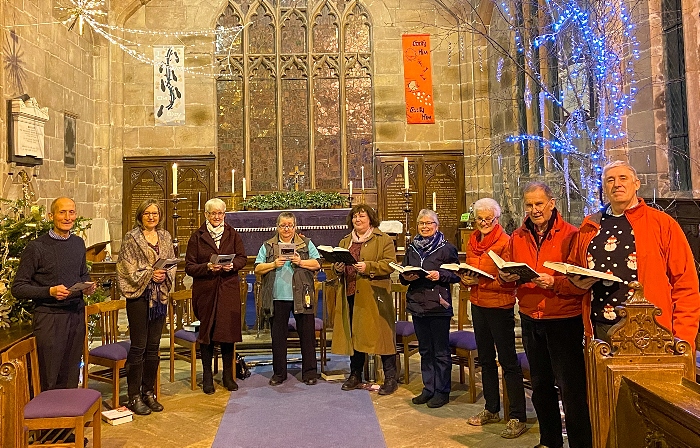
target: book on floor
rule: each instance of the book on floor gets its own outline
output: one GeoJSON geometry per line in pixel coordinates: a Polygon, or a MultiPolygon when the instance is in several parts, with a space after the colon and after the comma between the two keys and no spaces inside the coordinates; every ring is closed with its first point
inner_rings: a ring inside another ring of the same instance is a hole
{"type": "Polygon", "coordinates": [[[346,374],[343,370],[337,371],[328,371],[328,370],[325,372],[321,372],[321,378],[329,382],[344,382],[346,378],[346,374]]]}
{"type": "Polygon", "coordinates": [[[186,324],[183,325],[183,329],[186,331],[195,332],[199,331],[200,324],[199,320],[186,324]]]}
{"type": "Polygon", "coordinates": [[[78,282],[71,286],[71,287],[67,289],[72,292],[81,291],[82,291],[89,288],[90,287],[95,283],[93,282],[78,282]]]}
{"type": "Polygon", "coordinates": [[[325,260],[331,263],[335,263],[337,262],[344,263],[350,265],[356,264],[357,262],[348,249],[339,247],[334,247],[321,245],[317,247],[318,251],[325,260]]]}
{"type": "Polygon", "coordinates": [[[215,265],[226,265],[231,264],[234,258],[235,258],[235,254],[213,254],[211,257],[209,262],[215,265]]]}
{"type": "Polygon", "coordinates": [[[592,277],[610,281],[622,282],[622,279],[612,274],[598,271],[562,262],[556,262],[544,261],[543,266],[566,275],[578,275],[592,277]]]}
{"type": "Polygon", "coordinates": [[[531,281],[536,278],[540,277],[540,274],[538,273],[525,263],[513,262],[507,262],[491,250],[488,253],[489,257],[494,261],[499,270],[509,274],[516,274],[520,276],[519,282],[526,283],[531,281]]]}
{"type": "Polygon", "coordinates": [[[118,408],[102,412],[102,420],[114,426],[133,421],[133,412],[124,406],[118,408]]]}
{"type": "Polygon", "coordinates": [[[481,277],[485,277],[490,279],[494,279],[493,276],[483,271],[468,264],[464,263],[448,263],[440,266],[440,268],[457,272],[458,274],[462,274],[477,275],[481,277]]]}
{"type": "Polygon", "coordinates": [[[403,266],[397,263],[393,262],[389,262],[389,266],[395,270],[402,274],[413,274],[417,275],[422,278],[428,276],[429,272],[420,267],[413,266],[407,265],[409,266],[403,266]]]}
{"type": "Polygon", "coordinates": [[[177,267],[177,265],[179,261],[177,258],[169,259],[160,258],[154,263],[153,268],[156,270],[162,269],[167,270],[177,267]]]}

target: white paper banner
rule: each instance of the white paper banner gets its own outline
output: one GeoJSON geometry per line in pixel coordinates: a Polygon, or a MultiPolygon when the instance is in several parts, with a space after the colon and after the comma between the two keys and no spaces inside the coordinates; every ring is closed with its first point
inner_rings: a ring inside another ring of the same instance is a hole
{"type": "Polygon", "coordinates": [[[154,106],[155,126],[185,125],[185,95],[184,72],[184,46],[154,46],[154,85],[154,106]]]}

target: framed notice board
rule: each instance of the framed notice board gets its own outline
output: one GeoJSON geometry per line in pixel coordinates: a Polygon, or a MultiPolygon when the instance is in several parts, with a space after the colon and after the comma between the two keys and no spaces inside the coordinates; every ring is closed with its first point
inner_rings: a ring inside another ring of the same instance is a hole
{"type": "Polygon", "coordinates": [[[173,163],[177,163],[177,189],[179,201],[177,205],[178,220],[177,227],[180,254],[184,254],[190,236],[204,221],[204,204],[214,194],[215,160],[214,154],[205,156],[171,157],[124,157],[123,162],[124,171],[123,194],[123,235],[134,227],[135,210],[141,202],[151,198],[159,200],[165,212],[163,226],[175,237],[173,230],[173,203],[172,199],[173,185],[173,163]]]}

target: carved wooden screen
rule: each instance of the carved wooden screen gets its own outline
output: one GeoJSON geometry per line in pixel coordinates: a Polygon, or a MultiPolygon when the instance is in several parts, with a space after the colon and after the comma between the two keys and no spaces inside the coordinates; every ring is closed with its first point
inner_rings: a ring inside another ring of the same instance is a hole
{"type": "Polygon", "coordinates": [[[373,176],[373,121],[371,43],[371,24],[366,9],[355,0],[231,0],[217,21],[217,28],[250,23],[236,39],[218,38],[215,50],[221,70],[217,83],[218,117],[219,191],[231,191],[231,171],[235,168],[237,183],[246,177],[251,191],[291,190],[297,177],[300,189],[318,189],[341,190],[351,180],[360,185],[361,166],[365,165],[365,187],[375,187],[373,176]]]}

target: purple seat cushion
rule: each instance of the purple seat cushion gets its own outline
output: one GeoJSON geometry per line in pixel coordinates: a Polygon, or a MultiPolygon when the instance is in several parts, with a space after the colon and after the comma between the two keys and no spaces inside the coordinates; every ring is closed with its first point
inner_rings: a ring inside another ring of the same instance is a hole
{"type": "Polygon", "coordinates": [[[414,324],[409,321],[396,321],[396,334],[402,336],[409,336],[415,334],[414,324]]]}
{"type": "MultiPolygon", "coordinates": [[[[323,328],[323,320],[320,318],[316,318],[315,317],[314,322],[315,331],[321,331],[323,328]]],[[[296,319],[292,318],[289,318],[288,323],[288,327],[289,331],[297,331],[297,328],[296,319]]]]}
{"type": "Polygon", "coordinates": [[[74,417],[84,415],[95,402],[101,401],[101,392],[91,389],[76,388],[78,389],[57,389],[45,391],[41,393],[24,406],[24,419],[48,418],[63,417],[74,417]]]}
{"type": "Polygon", "coordinates": [[[453,347],[470,350],[475,350],[477,349],[475,337],[474,333],[471,331],[457,331],[449,333],[449,343],[451,347],[453,347]]]}
{"type": "Polygon", "coordinates": [[[522,353],[517,353],[517,357],[523,373],[524,377],[529,378],[530,376],[530,369],[529,362],[524,352],[520,352],[522,353]]]}
{"type": "Polygon", "coordinates": [[[116,343],[103,345],[95,348],[89,351],[90,355],[117,361],[126,359],[130,348],[130,341],[121,341],[116,343]]]}
{"type": "Polygon", "coordinates": [[[185,340],[192,343],[196,342],[198,336],[198,332],[193,332],[182,329],[175,331],[174,336],[177,338],[185,340]]]}

